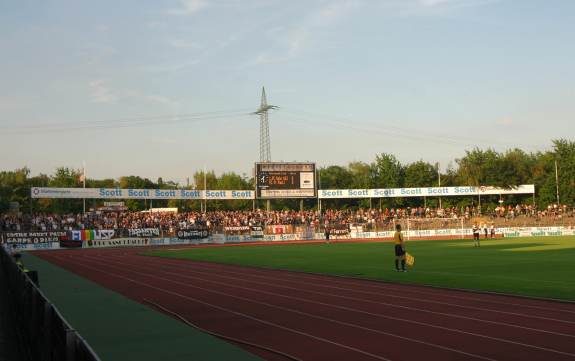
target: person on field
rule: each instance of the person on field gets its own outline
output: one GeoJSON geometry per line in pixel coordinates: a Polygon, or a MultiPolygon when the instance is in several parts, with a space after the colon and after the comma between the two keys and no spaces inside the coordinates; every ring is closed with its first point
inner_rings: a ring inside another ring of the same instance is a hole
{"type": "Polygon", "coordinates": [[[490,230],[490,234],[491,238],[495,238],[495,228],[493,223],[491,223],[490,230]]]}
{"type": "Polygon", "coordinates": [[[472,230],[473,234],[474,244],[475,247],[479,247],[480,245],[480,227],[475,223],[474,222],[472,230]]]}
{"type": "Polygon", "coordinates": [[[484,223],[482,229],[483,227],[484,237],[486,240],[488,237],[488,228],[486,223],[484,223]]]}
{"type": "Polygon", "coordinates": [[[395,265],[396,271],[400,272],[407,272],[405,265],[405,244],[402,232],[401,231],[401,225],[396,223],[396,231],[394,235],[395,253],[395,265]],[[401,261],[401,270],[399,267],[401,261]]]}

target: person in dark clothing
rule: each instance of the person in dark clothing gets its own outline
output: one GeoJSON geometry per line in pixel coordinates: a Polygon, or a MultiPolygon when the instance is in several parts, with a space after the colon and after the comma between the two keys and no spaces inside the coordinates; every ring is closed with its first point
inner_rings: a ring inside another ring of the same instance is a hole
{"type": "Polygon", "coordinates": [[[395,247],[394,246],[395,254],[395,265],[396,271],[400,272],[407,272],[405,265],[405,255],[406,253],[405,248],[405,244],[402,232],[401,231],[401,225],[397,223],[396,227],[396,231],[394,235],[394,239],[395,247]],[[401,271],[399,265],[401,261],[401,271]]]}

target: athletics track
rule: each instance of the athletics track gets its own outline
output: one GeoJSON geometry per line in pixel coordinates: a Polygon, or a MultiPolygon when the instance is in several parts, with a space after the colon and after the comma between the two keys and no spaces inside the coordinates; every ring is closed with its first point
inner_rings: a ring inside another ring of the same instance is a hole
{"type": "Polygon", "coordinates": [[[123,248],[34,252],[40,257],[139,302],[164,310],[208,331],[280,351],[283,355],[243,344],[239,346],[267,360],[544,360],[575,360],[575,304],[508,296],[387,283],[330,276],[183,260],[140,256],[141,248],[123,248]]]}

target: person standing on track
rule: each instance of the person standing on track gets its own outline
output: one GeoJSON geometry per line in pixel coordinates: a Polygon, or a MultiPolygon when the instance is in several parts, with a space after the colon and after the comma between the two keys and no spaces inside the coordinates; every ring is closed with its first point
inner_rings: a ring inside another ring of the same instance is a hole
{"type": "Polygon", "coordinates": [[[401,272],[407,272],[405,265],[405,243],[401,229],[401,225],[396,223],[396,231],[394,235],[395,253],[395,265],[396,271],[401,272]],[[401,260],[401,270],[399,266],[401,260]]]}

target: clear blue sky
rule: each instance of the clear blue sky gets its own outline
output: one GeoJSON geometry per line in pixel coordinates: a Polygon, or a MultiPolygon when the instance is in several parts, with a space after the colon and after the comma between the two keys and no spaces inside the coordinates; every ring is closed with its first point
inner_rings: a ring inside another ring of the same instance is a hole
{"type": "Polygon", "coordinates": [[[52,172],[56,166],[80,167],[85,159],[89,177],[117,177],[128,174],[182,181],[198,169],[249,173],[259,156],[259,119],[246,114],[257,109],[262,85],[266,87],[269,102],[281,108],[269,115],[273,160],[311,160],[322,166],[359,160],[371,163],[379,152],[394,153],[403,163],[417,160],[440,161],[443,167],[475,146],[503,150],[518,146],[530,151],[549,149],[551,139],[575,137],[575,0],[335,0],[331,1],[205,0],[136,1],[21,0],[0,2],[0,169],[6,170],[27,165],[34,174],[52,172]]]}

